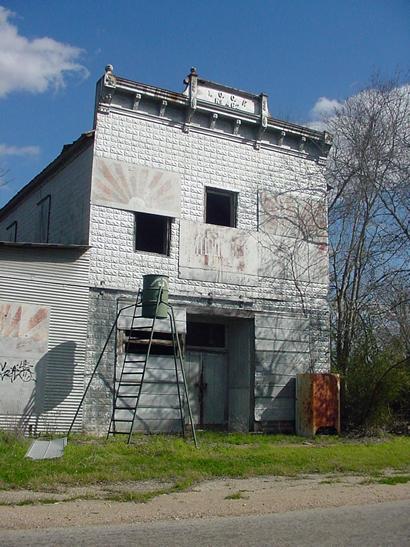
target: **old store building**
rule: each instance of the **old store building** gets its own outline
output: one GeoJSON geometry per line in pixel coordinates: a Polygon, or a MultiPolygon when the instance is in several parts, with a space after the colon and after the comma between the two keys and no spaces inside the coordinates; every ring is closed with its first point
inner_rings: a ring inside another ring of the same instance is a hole
{"type": "MultiPolygon", "coordinates": [[[[267,96],[248,93],[201,79],[192,68],[182,94],[117,77],[110,65],[97,85],[94,128],[68,147],[0,211],[1,262],[0,267],[0,336],[2,366],[0,416],[1,424],[20,423],[39,429],[66,429],[88,377],[119,308],[133,301],[145,273],[169,275],[171,302],[175,307],[184,347],[195,421],[201,426],[233,430],[292,430],[294,425],[294,377],[298,371],[328,370],[328,350],[326,186],[322,172],[330,144],[327,134],[270,117],[267,96]],[[42,360],[42,378],[36,376],[42,360]],[[20,396],[20,405],[12,404],[20,396]]],[[[150,362],[150,383],[138,414],[137,428],[150,431],[178,431],[178,412],[174,409],[172,385],[166,383],[172,359],[159,343],[150,362]]],[[[123,314],[102,367],[89,392],[81,419],[84,430],[106,432],[111,412],[114,368],[120,366],[130,326],[130,317],[123,314]]]]}

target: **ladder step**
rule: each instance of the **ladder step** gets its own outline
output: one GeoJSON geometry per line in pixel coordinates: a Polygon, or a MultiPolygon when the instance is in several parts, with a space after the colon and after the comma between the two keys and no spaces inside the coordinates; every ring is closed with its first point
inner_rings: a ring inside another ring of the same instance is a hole
{"type": "Polygon", "coordinates": [[[117,422],[126,423],[130,423],[134,420],[130,419],[115,419],[113,420],[116,424],[117,422]]]}
{"type": "Polygon", "coordinates": [[[108,434],[112,434],[116,435],[120,434],[121,435],[129,435],[129,432],[121,431],[110,430],[108,433],[108,434]]]}
{"type": "MultiPolygon", "coordinates": [[[[180,407],[178,406],[172,406],[160,407],[149,405],[138,405],[138,411],[141,409],[151,409],[166,408],[166,410],[180,410],[180,407]]],[[[178,394],[174,395],[177,396],[177,395],[178,394]]]]}
{"type": "Polygon", "coordinates": [[[123,398],[136,398],[139,396],[137,395],[123,394],[119,394],[118,397],[123,398]]]}
{"type": "Polygon", "coordinates": [[[141,384],[141,382],[134,383],[126,382],[121,382],[118,387],[127,386],[140,386],[141,384]]]}
{"type": "MultiPolygon", "coordinates": [[[[177,384],[176,380],[171,381],[165,380],[144,380],[144,384],[153,384],[170,385],[177,384]]],[[[183,383],[182,379],[177,382],[181,385],[183,385],[183,383]]]]}
{"type": "Polygon", "coordinates": [[[141,374],[142,374],[142,371],[124,371],[123,370],[122,375],[124,375],[141,374]]]}

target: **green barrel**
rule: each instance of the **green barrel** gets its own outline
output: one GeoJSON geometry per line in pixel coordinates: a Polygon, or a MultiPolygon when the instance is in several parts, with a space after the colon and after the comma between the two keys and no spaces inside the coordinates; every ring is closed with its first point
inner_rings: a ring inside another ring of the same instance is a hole
{"type": "Polygon", "coordinates": [[[168,297],[169,289],[168,276],[160,275],[143,275],[142,309],[142,317],[152,318],[156,317],[160,319],[167,318],[168,316],[168,297]],[[158,296],[161,290],[162,288],[162,293],[158,307],[157,306],[158,296]]]}

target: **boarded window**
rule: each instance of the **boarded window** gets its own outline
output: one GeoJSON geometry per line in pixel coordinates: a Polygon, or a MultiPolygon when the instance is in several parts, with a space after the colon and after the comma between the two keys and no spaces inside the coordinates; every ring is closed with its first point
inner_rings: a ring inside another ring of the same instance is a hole
{"type": "Polygon", "coordinates": [[[48,243],[49,239],[50,216],[51,206],[51,196],[47,195],[37,203],[38,212],[37,237],[37,241],[41,243],[48,243]]]}
{"type": "MultiPolygon", "coordinates": [[[[150,339],[150,333],[149,329],[141,330],[136,329],[134,330],[127,330],[123,331],[123,353],[146,355],[150,339]]],[[[159,332],[154,332],[150,351],[150,355],[174,355],[174,341],[171,333],[159,332]]],[[[184,346],[184,334],[178,334],[181,349],[183,350],[184,346]]]]}
{"type": "Polygon", "coordinates": [[[10,242],[16,242],[17,240],[17,221],[15,221],[9,225],[6,229],[7,233],[7,240],[10,242]]]}
{"type": "Polygon", "coordinates": [[[135,213],[135,250],[150,252],[165,255],[169,255],[170,241],[170,230],[171,220],[169,217],[144,213],[135,213]]]}
{"type": "Polygon", "coordinates": [[[221,225],[222,226],[236,227],[236,217],[237,193],[210,188],[206,188],[206,195],[205,222],[209,224],[221,225]]]}
{"type": "Polygon", "coordinates": [[[225,324],[195,322],[187,322],[187,328],[186,345],[192,347],[215,348],[225,348],[225,324]]]}

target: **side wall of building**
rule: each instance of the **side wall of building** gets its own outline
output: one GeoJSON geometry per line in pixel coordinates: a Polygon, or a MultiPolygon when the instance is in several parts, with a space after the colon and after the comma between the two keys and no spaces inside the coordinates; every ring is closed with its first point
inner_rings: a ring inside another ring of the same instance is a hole
{"type": "Polygon", "coordinates": [[[36,186],[31,193],[11,210],[0,222],[0,241],[10,241],[12,235],[9,228],[13,223],[17,222],[17,230],[16,241],[21,242],[51,243],[84,245],[88,243],[89,211],[89,202],[93,154],[93,147],[91,144],[88,148],[65,164],[61,169],[36,186]],[[42,220],[41,217],[41,200],[45,200],[42,220]],[[47,230],[47,223],[49,224],[47,241],[44,235],[47,230]],[[49,220],[47,209],[49,205],[49,220]]]}
{"type": "MultiPolygon", "coordinates": [[[[0,254],[0,427],[34,434],[55,431],[67,432],[84,390],[84,372],[88,316],[88,251],[70,248],[61,249],[40,247],[1,246],[0,254]]],[[[82,415],[75,424],[78,431],[82,425],[82,415]]]]}

